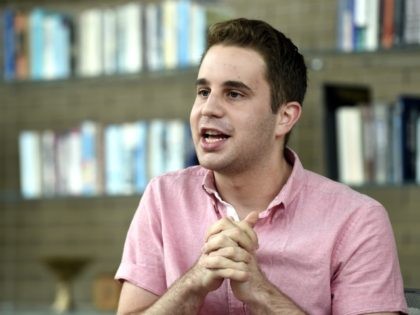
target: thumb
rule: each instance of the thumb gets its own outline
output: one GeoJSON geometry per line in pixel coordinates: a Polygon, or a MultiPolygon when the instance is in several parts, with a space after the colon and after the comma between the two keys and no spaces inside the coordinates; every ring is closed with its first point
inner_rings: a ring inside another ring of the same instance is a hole
{"type": "Polygon", "coordinates": [[[244,221],[248,223],[251,227],[255,227],[254,226],[258,220],[259,216],[259,212],[257,211],[253,211],[247,215],[244,219],[244,221]]]}

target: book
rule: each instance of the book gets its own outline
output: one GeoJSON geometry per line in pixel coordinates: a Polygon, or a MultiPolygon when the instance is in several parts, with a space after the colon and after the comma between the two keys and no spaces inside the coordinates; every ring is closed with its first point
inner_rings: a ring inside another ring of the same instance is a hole
{"type": "Polygon", "coordinates": [[[28,17],[27,13],[21,10],[16,10],[14,19],[15,39],[15,73],[16,79],[20,80],[24,80],[29,78],[29,67],[28,34],[28,17]]]}
{"type": "Polygon", "coordinates": [[[4,61],[5,53],[4,55],[5,49],[4,45],[5,25],[5,17],[3,13],[4,12],[0,12],[0,71],[4,74],[4,61]]]}
{"type": "Polygon", "coordinates": [[[81,131],[79,127],[75,127],[68,131],[67,140],[68,144],[68,149],[67,164],[65,170],[63,170],[67,177],[68,186],[65,191],[65,195],[71,195],[78,196],[82,194],[83,188],[82,163],[82,138],[81,131]]]}
{"type": "Polygon", "coordinates": [[[368,51],[376,51],[379,47],[379,40],[380,10],[380,0],[368,0],[367,3],[367,19],[366,34],[365,49],[368,51]]]}
{"type": "Polygon", "coordinates": [[[190,24],[189,31],[190,35],[189,46],[189,64],[196,65],[200,63],[203,54],[206,46],[206,33],[207,21],[206,12],[203,6],[193,1],[190,5],[190,24]]]}
{"type": "Polygon", "coordinates": [[[101,9],[92,8],[82,11],[79,16],[79,28],[78,37],[79,39],[78,44],[79,48],[78,57],[79,58],[78,65],[78,69],[79,75],[88,77],[101,75],[103,71],[102,66],[103,62],[102,53],[102,41],[103,37],[102,32],[102,14],[101,9]]]}
{"type": "Polygon", "coordinates": [[[162,29],[162,14],[161,5],[156,3],[148,3],[145,7],[145,36],[146,66],[148,70],[155,71],[163,69],[163,63],[162,44],[163,40],[162,29]]]}
{"type": "Polygon", "coordinates": [[[404,21],[404,32],[403,30],[404,43],[409,45],[416,44],[420,44],[420,32],[419,28],[420,18],[420,3],[416,0],[405,0],[404,21]]]}
{"type": "Polygon", "coordinates": [[[31,131],[27,130],[21,132],[19,136],[19,154],[20,176],[20,181],[21,193],[23,197],[29,199],[38,198],[42,196],[41,154],[40,134],[36,131],[31,131]]]}
{"type": "Polygon", "coordinates": [[[404,0],[398,0],[400,1],[395,1],[394,6],[394,23],[393,21],[394,27],[394,41],[393,45],[395,45],[395,46],[404,44],[404,31],[405,17],[406,1],[404,0]]]}
{"type": "Polygon", "coordinates": [[[44,130],[41,134],[41,145],[42,167],[41,165],[42,173],[42,191],[44,197],[53,197],[56,193],[56,185],[57,187],[56,178],[56,150],[55,148],[56,144],[55,133],[51,130],[44,130]]]}
{"type": "Polygon", "coordinates": [[[189,51],[189,42],[191,41],[189,28],[192,27],[190,17],[191,17],[190,10],[190,1],[186,0],[179,0],[176,5],[176,9],[177,19],[176,23],[177,29],[177,61],[176,63],[178,67],[185,67],[190,64],[189,51]]]}
{"type": "Polygon", "coordinates": [[[375,179],[375,166],[376,162],[375,157],[375,146],[377,139],[373,136],[375,135],[374,131],[374,112],[372,104],[357,104],[361,112],[361,127],[362,155],[363,165],[364,183],[374,183],[375,179]]]}
{"type": "Polygon", "coordinates": [[[388,49],[392,47],[394,42],[395,33],[394,16],[395,4],[395,0],[382,0],[382,22],[381,29],[382,27],[381,34],[381,44],[382,48],[388,49]]]}
{"type": "Polygon", "coordinates": [[[337,109],[336,116],[337,123],[338,151],[339,181],[351,185],[360,185],[364,183],[365,179],[363,155],[362,121],[362,115],[361,108],[357,106],[343,106],[337,109]]]}
{"type": "Polygon", "coordinates": [[[354,0],[339,0],[338,7],[338,14],[337,12],[338,19],[339,29],[338,37],[339,49],[346,52],[350,52],[354,50],[355,35],[354,28],[354,0]]]}
{"type": "Polygon", "coordinates": [[[367,0],[354,0],[353,9],[353,24],[354,36],[353,40],[354,40],[353,46],[355,51],[362,51],[366,49],[366,34],[368,23],[368,19],[367,0]]]}
{"type": "Polygon", "coordinates": [[[4,74],[4,80],[13,80],[16,78],[15,53],[16,46],[15,42],[16,38],[15,33],[15,26],[14,21],[15,17],[15,13],[11,8],[7,8],[1,13],[3,14],[4,28],[4,74]]]}
{"type": "Polygon", "coordinates": [[[31,79],[36,80],[43,79],[44,75],[44,21],[43,23],[45,13],[44,9],[38,7],[29,12],[29,43],[30,75],[31,79]]]}
{"type": "Polygon", "coordinates": [[[122,181],[121,194],[128,195],[134,193],[135,189],[136,173],[135,162],[136,164],[136,155],[139,143],[139,136],[137,126],[135,123],[125,123],[120,126],[121,130],[122,142],[122,165],[124,166],[122,170],[122,181]]]}
{"type": "Polygon", "coordinates": [[[70,135],[68,130],[61,130],[55,132],[56,136],[56,153],[55,151],[56,159],[56,179],[57,185],[56,191],[58,196],[65,196],[69,195],[70,188],[70,177],[69,173],[70,155],[70,135]]]}
{"type": "Polygon", "coordinates": [[[395,105],[394,118],[394,135],[395,147],[394,158],[395,156],[394,165],[396,169],[394,178],[397,183],[404,182],[415,182],[416,176],[416,146],[417,142],[416,137],[417,120],[420,115],[420,97],[412,95],[400,95],[395,105]]]}
{"type": "Polygon", "coordinates": [[[103,38],[102,40],[103,46],[103,72],[108,75],[117,73],[117,59],[118,55],[117,36],[117,18],[115,9],[107,7],[103,11],[103,30],[102,34],[103,38]]]}
{"type": "Polygon", "coordinates": [[[143,66],[143,44],[142,46],[143,38],[143,29],[142,12],[143,8],[141,4],[136,2],[132,2],[124,5],[126,14],[126,32],[127,40],[125,43],[128,45],[122,49],[126,49],[126,57],[127,57],[125,65],[126,65],[125,70],[128,73],[136,73],[142,70],[143,66]]]}
{"type": "Polygon", "coordinates": [[[70,17],[66,15],[58,13],[54,13],[55,24],[57,27],[54,33],[53,43],[54,57],[54,68],[53,79],[61,79],[70,77],[72,72],[72,64],[71,66],[72,58],[72,34],[73,29],[72,25],[72,21],[70,17]]]}
{"type": "Polygon", "coordinates": [[[82,183],[81,194],[89,196],[101,193],[101,186],[100,167],[102,167],[100,160],[100,154],[99,150],[101,129],[98,123],[91,121],[83,121],[80,126],[81,146],[81,181],[82,183]]]}
{"type": "Polygon", "coordinates": [[[390,111],[389,106],[385,102],[376,101],[372,103],[373,117],[373,127],[372,136],[374,140],[373,147],[374,153],[374,183],[382,185],[390,182],[389,176],[390,176],[391,159],[390,159],[392,147],[391,143],[390,126],[390,111]]]}
{"type": "Polygon", "coordinates": [[[160,119],[154,119],[149,122],[149,127],[148,144],[149,142],[148,151],[148,170],[150,179],[159,175],[163,174],[166,170],[166,156],[165,133],[165,121],[160,119]]]}
{"type": "Polygon", "coordinates": [[[105,162],[105,190],[106,194],[112,195],[116,195],[124,193],[124,168],[127,166],[122,163],[124,163],[123,154],[122,129],[120,125],[112,124],[105,127],[104,136],[104,150],[105,154],[104,158],[105,162]]]}
{"type": "Polygon", "coordinates": [[[134,154],[134,161],[135,187],[135,191],[140,193],[144,191],[149,180],[148,175],[148,139],[148,123],[145,121],[139,121],[134,123],[136,129],[137,137],[137,141],[134,154]]]}
{"type": "Polygon", "coordinates": [[[122,5],[117,8],[118,48],[118,71],[121,73],[135,73],[141,71],[143,67],[142,60],[143,62],[143,52],[142,41],[143,32],[142,28],[143,24],[142,19],[142,4],[133,2],[122,5]]]}
{"type": "Polygon", "coordinates": [[[166,122],[166,126],[165,139],[166,155],[165,159],[166,161],[165,172],[175,171],[181,169],[186,166],[186,155],[187,141],[186,128],[185,124],[182,120],[178,120],[174,119],[166,122]]]}
{"type": "Polygon", "coordinates": [[[173,69],[177,67],[177,46],[178,42],[177,23],[178,18],[177,15],[177,6],[175,1],[171,0],[166,0],[162,3],[162,7],[163,47],[163,57],[165,69],[173,69]]]}
{"type": "Polygon", "coordinates": [[[419,184],[420,184],[420,116],[417,117],[416,126],[416,158],[415,156],[416,162],[416,183],[419,184]]]}
{"type": "Polygon", "coordinates": [[[44,38],[43,37],[42,57],[43,59],[42,64],[43,66],[41,78],[43,79],[53,79],[56,77],[57,69],[57,54],[56,47],[54,42],[58,35],[59,21],[56,15],[50,12],[44,15],[43,22],[43,32],[44,38]]]}

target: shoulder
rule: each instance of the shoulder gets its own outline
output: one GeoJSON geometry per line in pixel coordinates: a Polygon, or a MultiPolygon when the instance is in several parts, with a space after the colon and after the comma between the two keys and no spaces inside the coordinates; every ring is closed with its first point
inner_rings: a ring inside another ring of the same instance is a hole
{"type": "Polygon", "coordinates": [[[147,200],[152,199],[159,202],[170,201],[168,202],[178,201],[183,197],[190,198],[197,198],[201,195],[203,182],[208,170],[200,166],[193,166],[180,170],[166,173],[162,175],[152,178],[147,186],[142,198],[147,200]]]}
{"type": "Polygon", "coordinates": [[[151,186],[160,186],[158,187],[167,186],[174,188],[176,188],[172,185],[178,185],[201,184],[208,171],[204,168],[198,165],[197,166],[193,166],[183,169],[176,171],[169,172],[159,176],[152,178],[149,184],[151,186]]]}
{"type": "Polygon", "coordinates": [[[305,179],[304,192],[321,201],[327,205],[336,204],[338,203],[349,208],[367,207],[368,208],[383,208],[383,206],[376,200],[371,197],[357,191],[347,185],[330,179],[311,171],[305,170],[305,179]]]}

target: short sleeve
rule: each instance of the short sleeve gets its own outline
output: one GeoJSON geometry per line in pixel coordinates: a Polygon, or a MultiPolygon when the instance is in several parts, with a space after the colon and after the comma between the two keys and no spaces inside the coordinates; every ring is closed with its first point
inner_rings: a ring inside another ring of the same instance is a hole
{"type": "Polygon", "coordinates": [[[369,208],[358,209],[350,219],[337,243],[333,256],[333,274],[331,282],[332,300],[332,314],[359,314],[377,312],[408,312],[403,291],[403,285],[393,232],[386,210],[381,205],[376,205],[369,208]]]}
{"type": "Polygon", "coordinates": [[[161,224],[159,206],[153,192],[153,180],[145,190],[139,205],[135,213],[127,233],[121,262],[116,274],[115,278],[119,280],[129,281],[133,284],[151,292],[157,295],[162,295],[166,290],[166,282],[163,259],[163,247],[161,233],[161,224]]]}

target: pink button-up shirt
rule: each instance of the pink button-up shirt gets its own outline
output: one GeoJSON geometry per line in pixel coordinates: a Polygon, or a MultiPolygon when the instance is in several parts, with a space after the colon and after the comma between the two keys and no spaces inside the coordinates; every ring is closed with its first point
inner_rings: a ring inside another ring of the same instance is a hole
{"type": "MultiPolygon", "coordinates": [[[[378,202],[347,187],[304,169],[296,155],[288,150],[286,154],[293,167],[292,173],[286,184],[265,211],[261,212],[255,228],[259,241],[259,248],[256,253],[259,266],[273,284],[309,314],[356,314],[385,311],[396,311],[407,312],[403,291],[403,287],[392,229],[386,211],[378,202]]],[[[168,287],[188,270],[198,259],[207,228],[227,213],[228,206],[216,196],[213,173],[199,166],[195,166],[184,170],[157,177],[150,182],[141,200],[128,232],[121,263],[115,278],[128,281],[157,295],[163,295],[168,287]]],[[[208,294],[199,314],[219,315],[226,314],[248,314],[246,306],[234,296],[229,286],[229,281],[224,281],[220,288],[208,294]]]]}

